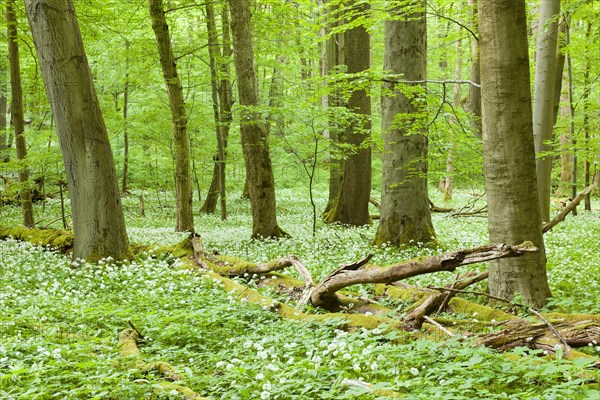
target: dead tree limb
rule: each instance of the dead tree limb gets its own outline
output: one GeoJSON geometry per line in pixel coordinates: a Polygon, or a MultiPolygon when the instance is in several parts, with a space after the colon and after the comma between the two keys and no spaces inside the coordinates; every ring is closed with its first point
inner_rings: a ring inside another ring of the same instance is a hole
{"type": "Polygon", "coordinates": [[[375,198],[371,196],[369,199],[369,203],[371,203],[376,209],[380,210],[381,206],[380,202],[375,198]]]}
{"type": "Polygon", "coordinates": [[[421,328],[424,318],[437,310],[444,307],[447,302],[460,291],[471,285],[486,279],[488,278],[489,274],[486,270],[486,272],[460,280],[454,282],[446,288],[440,288],[442,292],[433,293],[428,297],[417,307],[410,312],[404,319],[405,328],[408,330],[417,330],[421,328]],[[451,290],[444,291],[444,289],[453,289],[451,290]]]}
{"type": "Polygon", "coordinates": [[[575,209],[578,204],[589,194],[594,190],[598,183],[594,182],[593,184],[587,187],[574,198],[558,215],[549,222],[543,225],[543,234],[549,231],[555,226],[559,223],[565,220],[566,216],[575,209]]]}
{"type": "Polygon", "coordinates": [[[432,212],[447,213],[455,211],[454,208],[440,207],[435,205],[431,199],[428,199],[429,205],[430,205],[430,209],[432,212]]]}
{"type": "Polygon", "coordinates": [[[500,258],[521,256],[526,253],[536,252],[539,250],[530,242],[524,242],[523,244],[515,246],[504,244],[489,245],[472,249],[468,249],[422,259],[417,259],[387,267],[372,265],[361,268],[368,261],[369,257],[350,265],[355,267],[344,266],[333,272],[319,283],[313,292],[311,299],[312,304],[327,309],[336,309],[339,305],[339,300],[336,295],[337,290],[356,284],[375,283],[390,283],[418,275],[442,271],[454,271],[457,267],[491,260],[500,258]]]}

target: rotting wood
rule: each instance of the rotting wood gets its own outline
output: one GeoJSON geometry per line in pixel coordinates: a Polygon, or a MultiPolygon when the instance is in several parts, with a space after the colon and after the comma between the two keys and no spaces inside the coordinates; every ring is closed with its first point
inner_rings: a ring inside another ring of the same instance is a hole
{"type": "MultiPolygon", "coordinates": [[[[404,319],[405,325],[407,329],[420,329],[425,316],[427,316],[435,311],[445,307],[453,296],[454,297],[457,293],[456,291],[444,291],[442,290],[447,288],[441,288],[442,291],[433,293],[428,297],[417,307],[410,312],[404,319]]],[[[454,281],[448,289],[461,290],[471,285],[484,280],[488,277],[489,273],[487,271],[475,276],[468,276],[460,280],[454,281]]]]}
{"type": "Polygon", "coordinates": [[[442,255],[413,260],[386,267],[371,265],[361,268],[369,261],[364,259],[356,263],[341,267],[322,280],[316,287],[311,297],[312,304],[329,310],[339,309],[339,300],[336,295],[337,290],[356,284],[375,283],[389,283],[408,278],[413,276],[440,271],[454,271],[457,267],[506,257],[516,257],[526,253],[536,252],[539,250],[530,242],[524,242],[523,244],[515,246],[504,244],[489,245],[476,248],[447,253],[442,255]]]}

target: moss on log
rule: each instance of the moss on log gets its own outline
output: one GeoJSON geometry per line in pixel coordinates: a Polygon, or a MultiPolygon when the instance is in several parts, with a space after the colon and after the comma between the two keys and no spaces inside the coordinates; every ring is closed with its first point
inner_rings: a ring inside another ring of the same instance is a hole
{"type": "Polygon", "coordinates": [[[28,228],[21,226],[10,227],[0,226],[0,240],[11,238],[22,241],[26,241],[39,246],[50,247],[64,253],[72,252],[73,246],[73,233],[74,232],[54,229],[48,229],[28,228]]]}

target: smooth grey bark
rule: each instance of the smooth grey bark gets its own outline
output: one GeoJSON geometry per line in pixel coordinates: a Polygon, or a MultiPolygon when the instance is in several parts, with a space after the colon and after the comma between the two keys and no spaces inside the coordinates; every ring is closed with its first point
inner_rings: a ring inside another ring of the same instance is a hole
{"type": "Polygon", "coordinates": [[[533,104],[533,129],[535,148],[537,156],[536,163],[538,192],[542,221],[550,221],[550,203],[552,160],[552,156],[540,156],[540,153],[552,151],[552,146],[546,143],[553,140],[554,108],[556,79],[558,20],[560,9],[560,0],[542,0],[541,3],[538,33],[536,44],[536,55],[533,104]]]}
{"type": "Polygon", "coordinates": [[[213,157],[215,161],[211,183],[205,202],[201,208],[201,212],[211,214],[215,212],[218,198],[220,201],[220,208],[221,219],[225,220],[227,216],[226,201],[226,177],[225,173],[226,163],[226,154],[231,118],[231,109],[232,105],[231,94],[230,72],[228,64],[231,52],[229,29],[228,11],[225,7],[223,14],[223,42],[222,51],[220,47],[213,4],[206,3],[206,11],[208,38],[209,61],[211,76],[211,91],[217,141],[217,151],[213,157]]]}
{"type": "MultiPolygon", "coordinates": [[[[25,136],[24,121],[23,98],[21,79],[17,22],[15,10],[15,0],[7,0],[6,5],[6,15],[8,46],[8,52],[11,86],[11,119],[14,132],[16,146],[17,159],[23,162],[25,162],[27,151],[25,136]]],[[[24,226],[31,228],[35,226],[32,201],[32,195],[29,186],[29,173],[26,163],[19,168],[19,180],[21,187],[19,191],[24,226]]]]}
{"type": "Polygon", "coordinates": [[[3,56],[0,60],[0,162],[7,162],[9,158],[6,151],[9,147],[7,141],[8,138],[6,133],[7,121],[6,117],[7,109],[7,76],[8,78],[6,63],[3,56]]]}
{"type": "Polygon", "coordinates": [[[173,132],[173,152],[175,164],[176,210],[176,231],[194,232],[192,201],[192,181],[190,165],[190,153],[189,136],[187,128],[187,119],[183,94],[181,83],[177,73],[175,58],[173,52],[170,35],[166,19],[162,0],[148,0],[149,9],[164,79],[168,94],[172,120],[173,132]]]}
{"type": "MultiPolygon", "coordinates": [[[[427,171],[427,158],[428,146],[424,89],[423,85],[405,85],[399,86],[386,82],[382,90],[389,95],[382,96],[382,114],[384,149],[380,224],[374,241],[377,245],[388,242],[396,246],[410,245],[419,242],[430,242],[435,239],[428,198],[427,171]]],[[[412,81],[422,81],[427,79],[426,63],[427,55],[425,8],[424,1],[411,2],[411,10],[399,9],[395,11],[400,19],[385,21],[385,32],[384,70],[401,75],[403,80],[412,81]]]]}
{"type": "Polygon", "coordinates": [[[96,95],[72,0],[26,0],[25,5],[49,101],[54,115],[68,181],[73,222],[74,240],[74,257],[95,260],[109,256],[120,260],[129,254],[128,242],[113,156],[107,132],[96,95]]]}
{"type": "MultiPolygon", "coordinates": [[[[328,162],[329,174],[329,182],[328,201],[322,215],[326,215],[333,208],[339,196],[341,187],[343,171],[343,160],[339,153],[339,148],[340,139],[343,138],[342,127],[336,117],[335,108],[343,106],[341,99],[340,93],[325,79],[323,85],[327,86],[324,91],[325,93],[322,98],[322,106],[328,110],[328,127],[324,134],[329,142],[328,162]]],[[[329,22],[327,25],[322,27],[322,36],[330,35],[322,44],[321,61],[321,76],[325,78],[332,73],[340,66],[344,64],[344,37],[343,33],[334,33],[330,32],[338,25],[334,22],[329,22]]],[[[335,12],[335,6],[331,5],[323,8],[325,14],[335,12]]],[[[321,0],[319,4],[323,7],[327,1],[321,0]]]]}
{"type": "MultiPolygon", "coordinates": [[[[482,132],[481,109],[481,88],[469,85],[468,105],[468,109],[471,113],[470,124],[476,136],[481,138],[482,132]]],[[[475,83],[480,83],[480,67],[479,44],[478,40],[471,38],[471,57],[470,80],[475,83]]],[[[477,14],[478,0],[469,0],[469,4],[471,11],[471,21],[470,25],[473,32],[478,32],[478,25],[477,14]]]]}
{"type": "Polygon", "coordinates": [[[257,238],[280,237],[288,235],[277,225],[274,179],[269,149],[268,138],[264,119],[256,109],[259,104],[258,85],[254,63],[253,38],[251,28],[251,20],[250,5],[248,0],[228,0],[229,7],[231,12],[231,27],[233,42],[233,49],[237,78],[237,85],[241,109],[240,120],[241,139],[246,169],[248,186],[253,218],[252,237],[257,238]]]}
{"type": "MultiPolygon", "coordinates": [[[[589,54],[591,50],[586,44],[591,42],[592,25],[589,21],[586,28],[585,39],[586,47],[584,69],[584,83],[583,81],[584,90],[582,95],[583,107],[583,121],[582,126],[585,145],[584,172],[584,187],[590,186],[592,178],[591,173],[591,161],[592,155],[590,151],[590,108],[591,104],[590,97],[591,86],[590,77],[591,62],[589,54]]],[[[589,193],[585,196],[584,209],[587,211],[591,211],[591,193],[589,193]]]]}
{"type": "Polygon", "coordinates": [[[484,162],[485,183],[488,206],[488,226],[490,243],[499,242],[515,244],[530,240],[541,252],[535,254],[526,255],[518,259],[492,261],[490,266],[489,289],[491,295],[509,300],[520,294],[527,303],[542,307],[550,295],[545,266],[546,261],[537,189],[532,119],[525,4],[524,0],[479,0],[479,16],[484,162]]]}
{"type": "Polygon", "coordinates": [[[128,118],[129,104],[129,95],[130,79],[129,75],[130,63],[130,43],[127,39],[125,42],[125,70],[123,96],[123,108],[122,112],[123,118],[123,131],[124,147],[123,166],[121,186],[121,192],[124,194],[128,193],[128,182],[129,160],[129,133],[128,128],[129,122],[128,118]]]}
{"type": "MultiPolygon", "coordinates": [[[[365,88],[353,89],[347,104],[348,109],[352,115],[344,133],[344,143],[351,146],[352,150],[344,161],[342,180],[339,195],[334,205],[324,217],[325,222],[329,223],[338,222],[344,224],[359,226],[371,223],[368,209],[371,187],[371,147],[370,143],[371,129],[371,110],[370,97],[365,88]]],[[[354,74],[368,70],[370,66],[370,35],[365,26],[359,25],[355,26],[351,24],[351,28],[344,32],[344,62],[347,67],[347,74],[354,74]]],[[[358,1],[348,2],[346,12],[351,14],[351,19],[355,19],[369,12],[369,5],[358,1]]]]}

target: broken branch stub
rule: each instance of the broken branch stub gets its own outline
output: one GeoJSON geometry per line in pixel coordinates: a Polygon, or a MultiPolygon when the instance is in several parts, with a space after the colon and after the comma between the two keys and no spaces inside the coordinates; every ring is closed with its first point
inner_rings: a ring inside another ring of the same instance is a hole
{"type": "Polygon", "coordinates": [[[385,267],[373,265],[364,265],[367,261],[362,260],[356,263],[341,267],[322,280],[316,287],[311,296],[311,304],[330,310],[336,310],[340,303],[335,293],[339,290],[352,285],[370,283],[390,283],[423,274],[442,271],[454,271],[457,267],[502,258],[519,256],[528,253],[539,251],[530,241],[515,246],[504,244],[489,245],[447,253],[442,255],[418,259],[385,267]]]}

